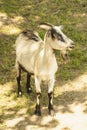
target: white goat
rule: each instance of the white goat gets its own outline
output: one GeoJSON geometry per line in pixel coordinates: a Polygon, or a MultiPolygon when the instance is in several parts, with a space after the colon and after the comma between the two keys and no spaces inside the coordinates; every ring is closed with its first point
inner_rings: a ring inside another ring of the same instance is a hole
{"type": "Polygon", "coordinates": [[[46,81],[48,86],[48,90],[49,104],[48,108],[51,115],[54,114],[53,103],[53,91],[55,79],[55,74],[58,68],[58,67],[54,51],[55,49],[60,51],[75,47],[74,46],[73,41],[71,40],[61,31],[62,27],[60,26],[56,26],[46,23],[42,23],[41,25],[40,23],[40,28],[47,30],[48,30],[45,35],[44,40],[44,41],[41,39],[37,33],[30,31],[29,30],[21,33],[18,37],[16,41],[16,60],[17,76],[18,90],[18,94],[20,95],[22,94],[21,89],[20,83],[21,75],[21,69],[24,69],[27,73],[27,92],[31,92],[30,81],[31,74],[34,74],[36,91],[37,95],[37,100],[36,105],[35,114],[40,115],[41,115],[40,105],[40,101],[41,89],[40,87],[41,81],[46,81]]]}

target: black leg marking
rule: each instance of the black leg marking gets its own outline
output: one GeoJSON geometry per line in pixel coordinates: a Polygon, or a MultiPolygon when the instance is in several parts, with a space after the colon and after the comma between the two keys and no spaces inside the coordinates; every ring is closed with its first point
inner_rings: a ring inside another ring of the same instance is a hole
{"type": "Polygon", "coordinates": [[[41,114],[40,105],[36,104],[36,108],[35,113],[37,116],[41,116],[41,114]]]}
{"type": "Polygon", "coordinates": [[[53,92],[49,92],[51,93],[48,93],[49,101],[49,107],[48,105],[49,113],[50,115],[54,116],[55,114],[53,106],[53,92]]]}
{"type": "Polygon", "coordinates": [[[30,83],[31,75],[32,74],[27,73],[27,82],[26,87],[27,89],[27,93],[31,93],[32,91],[30,83]]]}
{"type": "Polygon", "coordinates": [[[41,116],[40,103],[40,99],[41,93],[37,93],[37,101],[36,105],[35,112],[36,115],[41,116]]]}
{"type": "Polygon", "coordinates": [[[21,68],[19,66],[19,70],[17,72],[17,79],[18,91],[18,96],[22,96],[21,85],[20,86],[21,74],[21,68]]]}

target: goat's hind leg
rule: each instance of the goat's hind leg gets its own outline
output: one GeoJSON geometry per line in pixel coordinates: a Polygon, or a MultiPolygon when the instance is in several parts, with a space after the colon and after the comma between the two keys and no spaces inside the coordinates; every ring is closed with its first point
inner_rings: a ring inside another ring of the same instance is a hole
{"type": "Polygon", "coordinates": [[[37,96],[36,100],[36,104],[35,113],[37,116],[41,116],[41,112],[40,103],[41,91],[40,85],[41,81],[39,78],[35,77],[36,92],[37,96]]]}
{"type": "Polygon", "coordinates": [[[21,85],[20,86],[21,74],[21,69],[22,68],[18,67],[17,72],[17,79],[18,91],[18,96],[22,96],[21,85]]]}
{"type": "Polygon", "coordinates": [[[31,74],[27,73],[27,84],[26,85],[27,93],[31,93],[32,91],[31,85],[30,84],[31,74]]]}

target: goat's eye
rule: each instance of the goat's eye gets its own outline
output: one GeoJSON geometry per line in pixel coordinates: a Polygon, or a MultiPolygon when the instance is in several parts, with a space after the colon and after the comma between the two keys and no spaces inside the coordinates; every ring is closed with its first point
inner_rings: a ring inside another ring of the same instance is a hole
{"type": "Polygon", "coordinates": [[[58,34],[57,38],[59,38],[57,39],[63,42],[64,42],[64,40],[61,34],[58,34]]]}

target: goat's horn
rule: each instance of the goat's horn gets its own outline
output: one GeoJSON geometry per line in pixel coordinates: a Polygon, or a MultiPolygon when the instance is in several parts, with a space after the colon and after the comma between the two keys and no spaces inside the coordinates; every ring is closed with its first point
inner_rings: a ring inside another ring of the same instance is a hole
{"type": "Polygon", "coordinates": [[[46,30],[50,30],[53,26],[52,24],[46,23],[40,23],[39,27],[46,30]]]}

